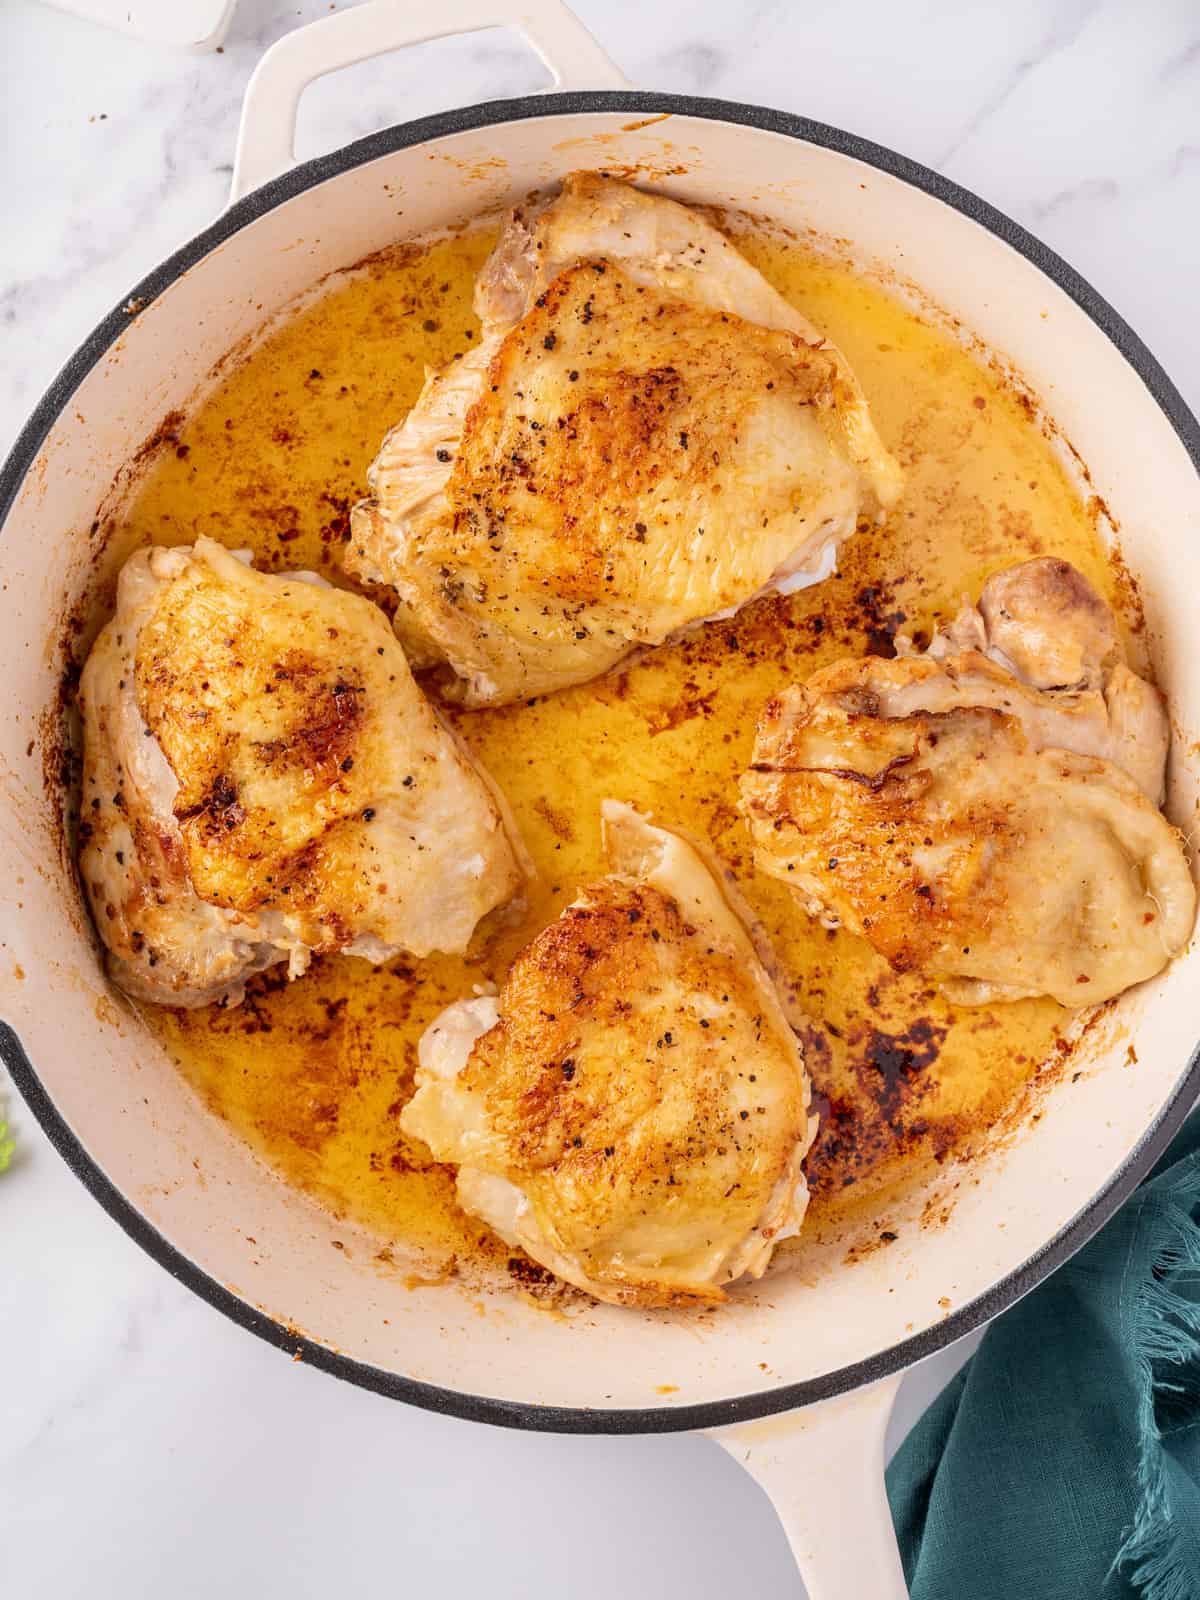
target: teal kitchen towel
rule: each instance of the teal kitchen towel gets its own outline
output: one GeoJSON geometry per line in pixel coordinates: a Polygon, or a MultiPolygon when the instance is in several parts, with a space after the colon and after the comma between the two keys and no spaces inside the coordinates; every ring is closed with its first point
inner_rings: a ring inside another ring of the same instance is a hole
{"type": "Polygon", "coordinates": [[[1094,1240],[989,1329],[978,1351],[918,1423],[890,1465],[888,1487],[912,1600],[1200,1600],[1200,1118],[1196,1112],[1153,1173],[1094,1240]]]}

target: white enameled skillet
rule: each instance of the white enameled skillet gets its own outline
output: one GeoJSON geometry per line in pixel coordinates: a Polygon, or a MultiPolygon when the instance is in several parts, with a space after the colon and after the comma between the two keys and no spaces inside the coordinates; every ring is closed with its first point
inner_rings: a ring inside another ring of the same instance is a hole
{"type": "Polygon", "coordinates": [[[899,1373],[1010,1306],[1091,1236],[1148,1170],[1196,1098],[1198,958],[1193,950],[1092,1027],[1068,1073],[1041,1094],[1039,1115],[973,1163],[942,1226],[923,1229],[924,1187],[889,1221],[897,1242],[848,1266],[834,1240],[704,1319],[597,1307],[563,1320],[500,1290],[484,1306],[457,1281],[413,1291],[371,1265],[372,1247],[270,1176],[194,1098],[161,1049],[106,989],[62,838],[55,780],[46,776],[64,662],[63,618],[90,583],[97,523],[119,495],[128,463],[167,411],[192,405],[218,359],[327,274],[395,241],[455,224],[583,166],[630,172],[675,197],[768,214],[784,225],[836,238],[866,267],[911,283],[1022,376],[1111,513],[1124,558],[1140,586],[1154,666],[1175,720],[1168,812],[1186,831],[1200,794],[1200,655],[1194,647],[1195,595],[1200,584],[1200,429],[1158,364],[1120,317],[1065,263],[985,203],[903,157],[831,128],[763,108],[633,90],[569,11],[550,0],[441,0],[436,8],[377,0],[300,29],[268,51],[248,89],[230,210],[141,283],[79,349],[36,410],[0,477],[1,674],[7,690],[0,749],[0,829],[7,867],[0,906],[0,1056],[56,1147],[112,1216],[174,1275],[243,1326],[322,1369],[391,1397],[489,1423],[582,1432],[712,1429],[773,1494],[815,1598],[904,1595],[881,1482],[883,1428],[899,1373]],[[301,89],[319,74],[419,40],[501,24],[516,27],[554,71],[555,92],[475,106],[391,128],[315,161],[292,166],[293,117],[301,89]]]}

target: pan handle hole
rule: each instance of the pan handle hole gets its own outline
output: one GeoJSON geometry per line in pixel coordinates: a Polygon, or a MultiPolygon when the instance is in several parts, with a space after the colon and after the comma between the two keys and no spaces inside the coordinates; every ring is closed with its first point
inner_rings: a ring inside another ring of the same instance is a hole
{"type": "Polygon", "coordinates": [[[551,84],[550,74],[522,37],[510,28],[498,27],[394,50],[317,79],[303,92],[298,109],[295,147],[297,160],[308,160],[397,123],[465,105],[523,95],[543,90],[551,84]]]}

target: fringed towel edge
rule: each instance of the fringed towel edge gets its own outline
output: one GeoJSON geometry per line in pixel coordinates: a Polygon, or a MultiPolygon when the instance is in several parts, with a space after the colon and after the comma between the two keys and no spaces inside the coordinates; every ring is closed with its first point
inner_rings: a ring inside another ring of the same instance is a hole
{"type": "Polygon", "coordinates": [[[1122,1569],[1148,1600],[1196,1600],[1189,1573],[1184,1569],[1170,1518],[1162,1436],[1156,1413],[1156,1397],[1175,1388],[1162,1368],[1177,1367],[1196,1357],[1200,1341],[1200,1303],[1177,1292],[1170,1281],[1184,1271],[1200,1272],[1200,1227],[1193,1213],[1200,1202],[1200,1155],[1188,1156],[1147,1185],[1140,1203],[1157,1211],[1154,1223],[1165,1235],[1152,1254],[1134,1301],[1129,1331],[1137,1356],[1139,1389],[1138,1416],[1140,1446],[1137,1473],[1139,1508],[1113,1563],[1113,1570],[1122,1569]]]}

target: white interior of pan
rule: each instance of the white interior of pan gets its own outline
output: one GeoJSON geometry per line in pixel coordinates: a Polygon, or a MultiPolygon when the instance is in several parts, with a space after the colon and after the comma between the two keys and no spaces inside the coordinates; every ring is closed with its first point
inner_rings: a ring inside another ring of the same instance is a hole
{"type": "Polygon", "coordinates": [[[370,1241],[278,1183],[198,1104],[157,1047],[106,991],[44,803],[37,717],[53,701],[59,664],[53,646],[65,606],[88,580],[90,524],[117,471],[170,407],[185,406],[216,359],[319,277],[388,243],[462,220],[577,166],[638,167],[680,198],[748,208],[848,241],[856,256],[909,277],[1022,372],[1083,458],[1120,526],[1122,547],[1145,598],[1156,666],[1178,724],[1169,809],[1186,830],[1197,806],[1200,657],[1194,646],[1194,598],[1200,575],[1200,482],[1174,433],[1132,369],[1068,297],[990,233],[934,200],[851,159],[763,131],[687,117],[623,131],[628,115],[600,113],[509,123],[400,151],[321,184],[243,228],[136,318],[67,405],[31,473],[0,539],[4,615],[0,667],[8,696],[0,750],[0,817],[7,864],[1,909],[0,1013],[14,1025],[58,1109],[106,1175],[182,1252],[250,1303],[338,1350],[395,1372],[477,1394],[572,1406],[656,1406],[711,1401],[806,1379],[880,1351],[943,1319],[1025,1261],[1100,1190],[1169,1097],[1197,1040],[1195,955],[1188,955],[1096,1031],[1084,1076],[1051,1089],[1035,1124],[964,1176],[946,1224],[922,1231],[917,1219],[929,1192],[914,1195],[910,1216],[888,1215],[897,1242],[846,1266],[843,1244],[801,1252],[793,1264],[715,1315],[645,1315],[596,1307],[562,1320],[507,1293],[483,1297],[456,1283],[409,1289],[403,1268],[381,1277],[370,1241]]]}

